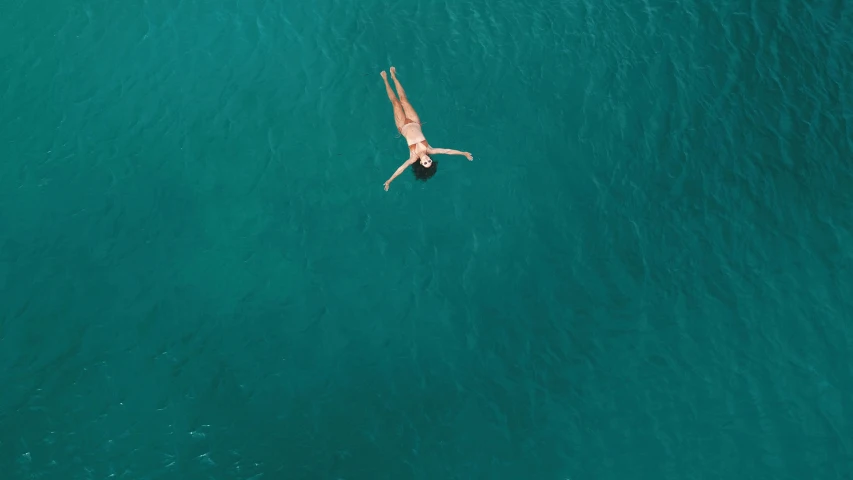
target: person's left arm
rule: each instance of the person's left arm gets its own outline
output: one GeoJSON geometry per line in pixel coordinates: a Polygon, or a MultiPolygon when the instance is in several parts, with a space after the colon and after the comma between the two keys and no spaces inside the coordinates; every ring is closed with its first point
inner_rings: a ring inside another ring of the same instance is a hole
{"type": "Polygon", "coordinates": [[[466,157],[469,161],[473,160],[473,155],[469,152],[464,152],[456,150],[451,149],[437,148],[432,148],[431,146],[428,150],[428,154],[436,154],[457,155],[461,155],[466,157]]]}
{"type": "Polygon", "coordinates": [[[398,176],[404,172],[408,166],[412,164],[415,157],[413,153],[393,174],[384,184],[385,191],[388,191],[390,183],[398,176]]]}

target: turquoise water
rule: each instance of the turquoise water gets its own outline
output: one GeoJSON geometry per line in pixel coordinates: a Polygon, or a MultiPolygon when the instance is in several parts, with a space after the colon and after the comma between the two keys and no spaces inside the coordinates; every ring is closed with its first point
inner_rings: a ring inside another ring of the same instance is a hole
{"type": "Polygon", "coordinates": [[[307,2],[160,0],[42,2],[11,0],[0,6],[0,467],[3,479],[596,479],[851,479],[853,472],[853,5],[837,1],[613,1],[307,2]],[[406,172],[384,193],[382,183],[407,156],[378,72],[395,65],[433,146],[472,151],[476,161],[439,156],[439,172],[424,184],[406,172]]]}

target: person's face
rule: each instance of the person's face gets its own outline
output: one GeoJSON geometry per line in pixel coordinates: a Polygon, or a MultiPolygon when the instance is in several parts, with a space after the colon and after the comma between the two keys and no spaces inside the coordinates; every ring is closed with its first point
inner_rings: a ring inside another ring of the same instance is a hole
{"type": "Polygon", "coordinates": [[[431,158],[427,155],[422,155],[420,158],[420,164],[425,168],[429,168],[432,166],[432,162],[431,158]]]}

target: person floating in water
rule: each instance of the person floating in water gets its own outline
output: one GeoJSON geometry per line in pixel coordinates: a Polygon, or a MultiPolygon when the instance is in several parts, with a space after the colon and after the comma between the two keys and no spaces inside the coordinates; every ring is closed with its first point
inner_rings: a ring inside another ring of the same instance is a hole
{"type": "Polygon", "coordinates": [[[437,163],[430,158],[430,154],[464,155],[470,161],[474,159],[470,152],[462,152],[457,150],[431,147],[422,132],[420,118],[409,101],[403,88],[396,76],[396,69],[392,66],[390,70],[399,98],[395,94],[388,81],[386,71],[381,72],[389,99],[392,103],[396,127],[406,139],[409,147],[410,156],[393,174],[384,184],[386,192],[391,182],[403,172],[407,167],[412,166],[416,178],[424,181],[432,177],[437,169],[437,163]]]}

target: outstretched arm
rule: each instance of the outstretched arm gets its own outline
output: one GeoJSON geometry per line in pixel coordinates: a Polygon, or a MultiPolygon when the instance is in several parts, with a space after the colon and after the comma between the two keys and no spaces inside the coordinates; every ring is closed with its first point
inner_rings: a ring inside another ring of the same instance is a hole
{"type": "Polygon", "coordinates": [[[473,160],[473,155],[469,152],[464,152],[456,150],[451,149],[437,148],[429,148],[428,151],[429,154],[437,154],[458,155],[462,155],[467,157],[469,161],[473,160]]]}
{"type": "Polygon", "coordinates": [[[408,166],[410,166],[413,162],[414,155],[413,155],[403,163],[393,174],[384,184],[385,191],[388,191],[390,183],[398,176],[404,172],[408,166]]]}

